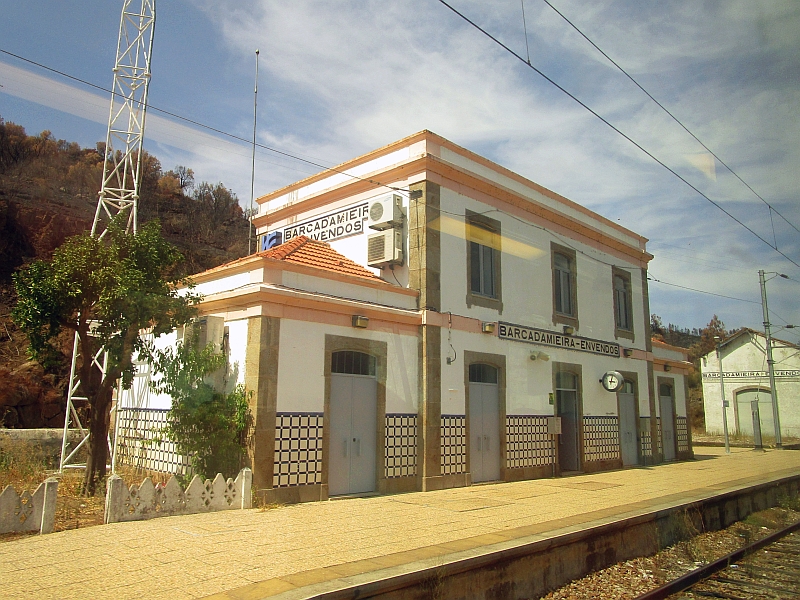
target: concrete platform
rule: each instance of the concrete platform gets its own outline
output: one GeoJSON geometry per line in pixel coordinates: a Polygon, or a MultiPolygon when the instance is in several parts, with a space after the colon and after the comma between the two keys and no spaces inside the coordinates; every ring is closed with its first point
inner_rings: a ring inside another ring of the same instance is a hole
{"type": "MultiPolygon", "coordinates": [[[[175,600],[213,596],[218,599],[293,598],[347,598],[381,592],[386,597],[414,597],[410,592],[391,592],[408,584],[429,597],[442,585],[445,574],[455,586],[469,585],[460,573],[518,559],[535,546],[540,550],[563,545],[565,540],[582,541],[586,552],[599,552],[590,538],[603,530],[627,536],[628,543],[650,542],[635,528],[683,504],[737,493],[744,490],[800,477],[800,452],[785,450],[758,452],[736,448],[727,456],[721,448],[698,448],[695,461],[564,478],[485,485],[423,493],[348,499],[273,508],[165,518],[68,531],[0,544],[0,598],[139,598],[159,595],[175,600]]],[[[597,556],[599,563],[606,559],[610,541],[597,556]]]]}

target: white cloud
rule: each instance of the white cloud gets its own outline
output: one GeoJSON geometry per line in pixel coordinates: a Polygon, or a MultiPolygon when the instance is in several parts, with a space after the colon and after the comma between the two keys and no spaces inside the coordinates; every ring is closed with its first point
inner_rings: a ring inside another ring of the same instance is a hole
{"type": "MultiPolygon", "coordinates": [[[[220,35],[228,64],[251,64],[254,48],[261,50],[261,85],[275,113],[259,121],[259,141],[325,164],[336,164],[426,127],[602,214],[652,239],[653,273],[665,281],[747,299],[758,297],[752,281],[758,268],[787,272],[800,280],[800,271],[545,81],[434,0],[389,3],[372,0],[333,3],[215,0],[193,0],[220,35]]],[[[796,225],[800,225],[797,178],[800,167],[800,53],[800,5],[794,0],[755,3],[745,0],[711,3],[553,0],[555,5],[701,138],[706,144],[796,225]]],[[[763,237],[800,262],[797,231],[776,216],[701,147],[543,2],[525,2],[531,58],[535,64],[763,237]]],[[[169,121],[160,125],[150,114],[146,137],[168,145],[158,152],[166,168],[179,161],[249,194],[249,148],[169,121]]],[[[667,320],[692,326],[704,325],[716,311],[730,325],[759,326],[759,306],[690,293],[652,284],[651,307],[667,320]]],[[[526,53],[519,0],[454,0],[454,4],[518,52],[526,53]]],[[[30,79],[25,94],[37,94],[35,101],[105,124],[108,102],[30,79]]],[[[314,172],[316,168],[258,151],[256,194],[262,194],[314,172]]],[[[771,283],[776,313],[800,322],[793,282],[771,283]]],[[[238,128],[252,116],[242,112],[227,119],[238,128]]],[[[216,107],[222,119],[229,106],[216,107]]]]}

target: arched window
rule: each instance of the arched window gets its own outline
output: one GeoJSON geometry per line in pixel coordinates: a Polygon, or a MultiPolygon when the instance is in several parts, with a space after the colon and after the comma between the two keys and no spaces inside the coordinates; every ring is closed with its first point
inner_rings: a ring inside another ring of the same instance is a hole
{"type": "Polygon", "coordinates": [[[666,383],[662,383],[659,387],[659,395],[663,397],[672,397],[672,386],[666,383]]]}
{"type": "Polygon", "coordinates": [[[556,375],[556,390],[577,391],[578,387],[578,379],[575,374],[565,371],[558,371],[556,375]]]}
{"type": "Polygon", "coordinates": [[[469,371],[469,382],[474,383],[485,383],[498,384],[498,369],[490,365],[480,363],[470,364],[469,371]]]}
{"type": "Polygon", "coordinates": [[[331,364],[331,373],[358,375],[376,376],[376,358],[368,354],[355,351],[340,351],[332,353],[331,364]]]}

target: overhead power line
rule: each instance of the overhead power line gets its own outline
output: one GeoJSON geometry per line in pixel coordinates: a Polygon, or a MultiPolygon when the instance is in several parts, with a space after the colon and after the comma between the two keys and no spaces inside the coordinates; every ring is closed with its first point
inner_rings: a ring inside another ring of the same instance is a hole
{"type": "Polygon", "coordinates": [[[777,246],[768,241],[717,202],[712,199],[657,157],[598,113],[535,66],[527,62],[527,60],[448,3],[444,0],[437,0],[442,4],[466,22],[483,34],[535,72],[594,116],[666,170],[703,198],[721,211],[777,253],[800,269],[800,264],[780,250],[777,246]]]}
{"type": "MultiPolygon", "coordinates": [[[[366,182],[395,191],[408,193],[407,189],[388,185],[377,181],[360,177],[339,169],[322,164],[264,144],[256,143],[256,147],[305,163],[324,170],[344,175],[353,179],[366,182]]],[[[147,108],[160,113],[246,144],[252,147],[253,141],[164,109],[148,104],[147,108]]],[[[0,48],[0,53],[2,53],[79,83],[119,97],[117,92],[69,74],[0,48]]]]}
{"type": "Polygon", "coordinates": [[[761,305],[760,301],[749,300],[725,295],[680,285],[664,281],[648,275],[648,280],[665,285],[682,289],[698,293],[720,297],[737,301],[761,305]]]}
{"type": "Polygon", "coordinates": [[[767,201],[745,181],[726,163],[687,127],[670,111],[635,79],[621,66],[604,51],[548,0],[541,0],[546,4],[554,11],[621,72],[635,85],[657,105],[733,175],[744,185],[773,212],[779,216],[790,226],[800,233],[800,229],[791,222],[767,201]]]}

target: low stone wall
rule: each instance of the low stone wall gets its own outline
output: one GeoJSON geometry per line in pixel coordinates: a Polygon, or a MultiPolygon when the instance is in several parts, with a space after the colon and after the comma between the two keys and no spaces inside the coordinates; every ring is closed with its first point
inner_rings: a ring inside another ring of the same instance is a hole
{"type": "Polygon", "coordinates": [[[195,476],[184,492],[174,475],[165,485],[159,484],[154,485],[149,477],[143,480],[141,484],[127,487],[119,475],[113,475],[108,479],[105,510],[105,523],[144,520],[164,516],[183,515],[224,510],[252,508],[252,472],[248,467],[240,471],[236,479],[226,479],[219,473],[212,482],[195,476]]]}
{"type": "MultiPolygon", "coordinates": [[[[0,428],[0,450],[13,444],[28,444],[34,452],[40,452],[44,458],[58,462],[60,459],[63,435],[63,428],[19,429],[10,429],[0,428]]],[[[80,431],[72,428],[69,432],[69,440],[73,445],[80,441],[80,431]]]]}
{"type": "Polygon", "coordinates": [[[39,531],[43,534],[52,532],[54,527],[58,482],[55,478],[48,478],[32,494],[26,490],[19,494],[10,484],[0,494],[0,533],[39,531]]]}

